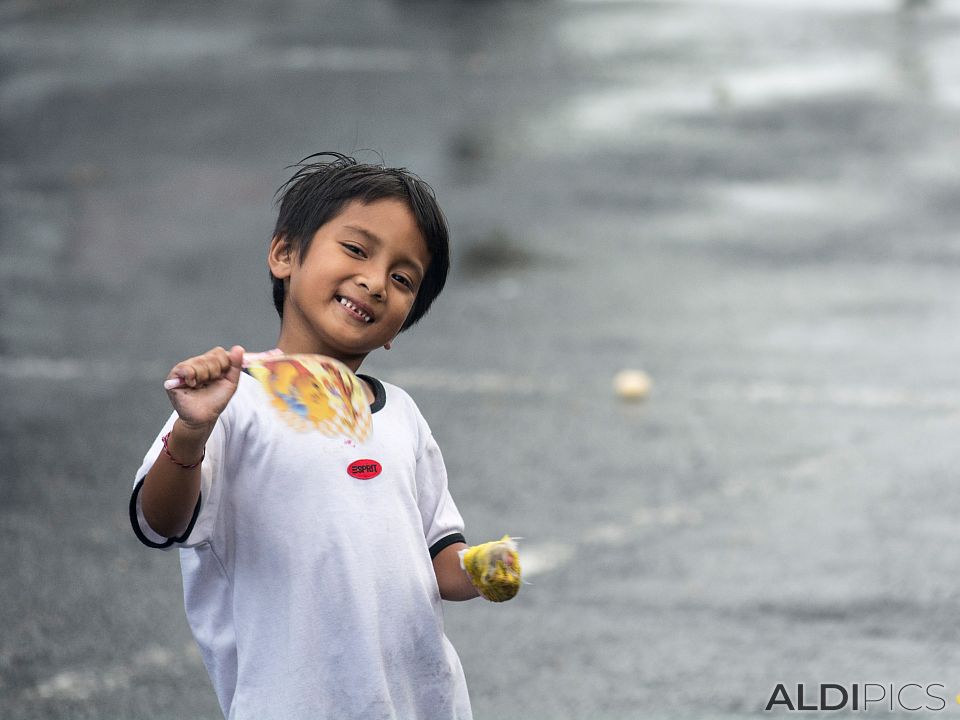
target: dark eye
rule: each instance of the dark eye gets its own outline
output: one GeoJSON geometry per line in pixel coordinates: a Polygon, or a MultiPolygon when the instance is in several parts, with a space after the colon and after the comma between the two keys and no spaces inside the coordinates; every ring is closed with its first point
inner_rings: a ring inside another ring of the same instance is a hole
{"type": "Polygon", "coordinates": [[[350,253],[356,255],[360,257],[365,257],[365,253],[362,248],[353,244],[347,243],[342,243],[342,246],[350,253]]]}
{"type": "Polygon", "coordinates": [[[405,276],[398,274],[394,274],[393,279],[408,288],[412,290],[414,287],[413,283],[410,279],[405,276]]]}

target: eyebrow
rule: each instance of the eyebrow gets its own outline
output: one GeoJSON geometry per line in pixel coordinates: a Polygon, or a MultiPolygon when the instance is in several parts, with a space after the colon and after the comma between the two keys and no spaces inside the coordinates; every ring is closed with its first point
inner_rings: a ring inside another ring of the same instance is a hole
{"type": "MultiPolygon", "coordinates": [[[[382,247],[385,243],[379,236],[365,228],[352,225],[344,225],[343,227],[351,231],[361,234],[369,241],[377,245],[382,247]]],[[[421,279],[425,276],[426,269],[420,266],[420,263],[410,257],[402,261],[402,263],[416,269],[421,279]]]]}
{"type": "Polygon", "coordinates": [[[374,233],[364,228],[351,225],[344,225],[345,228],[363,235],[369,240],[379,245],[383,244],[382,239],[374,233]]]}

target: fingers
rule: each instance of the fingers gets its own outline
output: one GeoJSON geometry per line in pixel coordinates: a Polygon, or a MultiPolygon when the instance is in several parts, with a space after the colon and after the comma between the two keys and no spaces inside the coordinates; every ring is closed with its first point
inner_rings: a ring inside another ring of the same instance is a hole
{"type": "Polygon", "coordinates": [[[197,388],[219,379],[225,375],[233,367],[239,368],[242,361],[243,349],[239,346],[234,346],[229,354],[223,347],[217,347],[199,356],[194,357],[177,364],[168,375],[168,379],[180,378],[182,387],[197,388]]]}

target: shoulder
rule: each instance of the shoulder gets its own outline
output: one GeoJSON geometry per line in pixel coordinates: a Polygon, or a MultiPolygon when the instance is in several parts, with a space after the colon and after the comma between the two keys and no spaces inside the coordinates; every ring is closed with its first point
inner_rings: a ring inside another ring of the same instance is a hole
{"type": "Polygon", "coordinates": [[[376,414],[386,409],[393,410],[416,409],[416,404],[408,393],[401,387],[368,374],[359,373],[359,377],[373,388],[374,398],[370,407],[372,412],[376,414]]]}
{"type": "Polygon", "coordinates": [[[399,386],[392,383],[380,381],[384,388],[386,399],[386,407],[393,405],[394,409],[417,418],[418,422],[425,422],[422,414],[418,405],[414,399],[406,390],[399,386]]]}
{"type": "Polygon", "coordinates": [[[403,388],[387,381],[379,380],[384,389],[386,395],[390,402],[395,403],[412,408],[417,409],[417,405],[411,395],[403,388]]]}
{"type": "Polygon", "coordinates": [[[417,444],[421,446],[425,438],[431,435],[431,431],[416,402],[408,392],[398,385],[378,379],[374,379],[375,383],[379,384],[378,394],[382,393],[384,397],[378,397],[373,408],[375,422],[380,425],[389,425],[393,432],[403,431],[408,432],[418,438],[417,444]]]}

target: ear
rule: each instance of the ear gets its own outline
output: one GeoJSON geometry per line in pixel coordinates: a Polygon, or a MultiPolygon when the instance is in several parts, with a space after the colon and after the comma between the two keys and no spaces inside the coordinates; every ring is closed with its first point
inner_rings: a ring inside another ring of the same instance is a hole
{"type": "Polygon", "coordinates": [[[392,346],[392,341],[389,341],[382,347],[386,350],[390,350],[392,346]]]}
{"type": "Polygon", "coordinates": [[[282,235],[277,235],[272,238],[268,253],[268,266],[272,275],[276,278],[282,280],[286,279],[290,277],[295,260],[295,251],[286,237],[282,235]]]}

